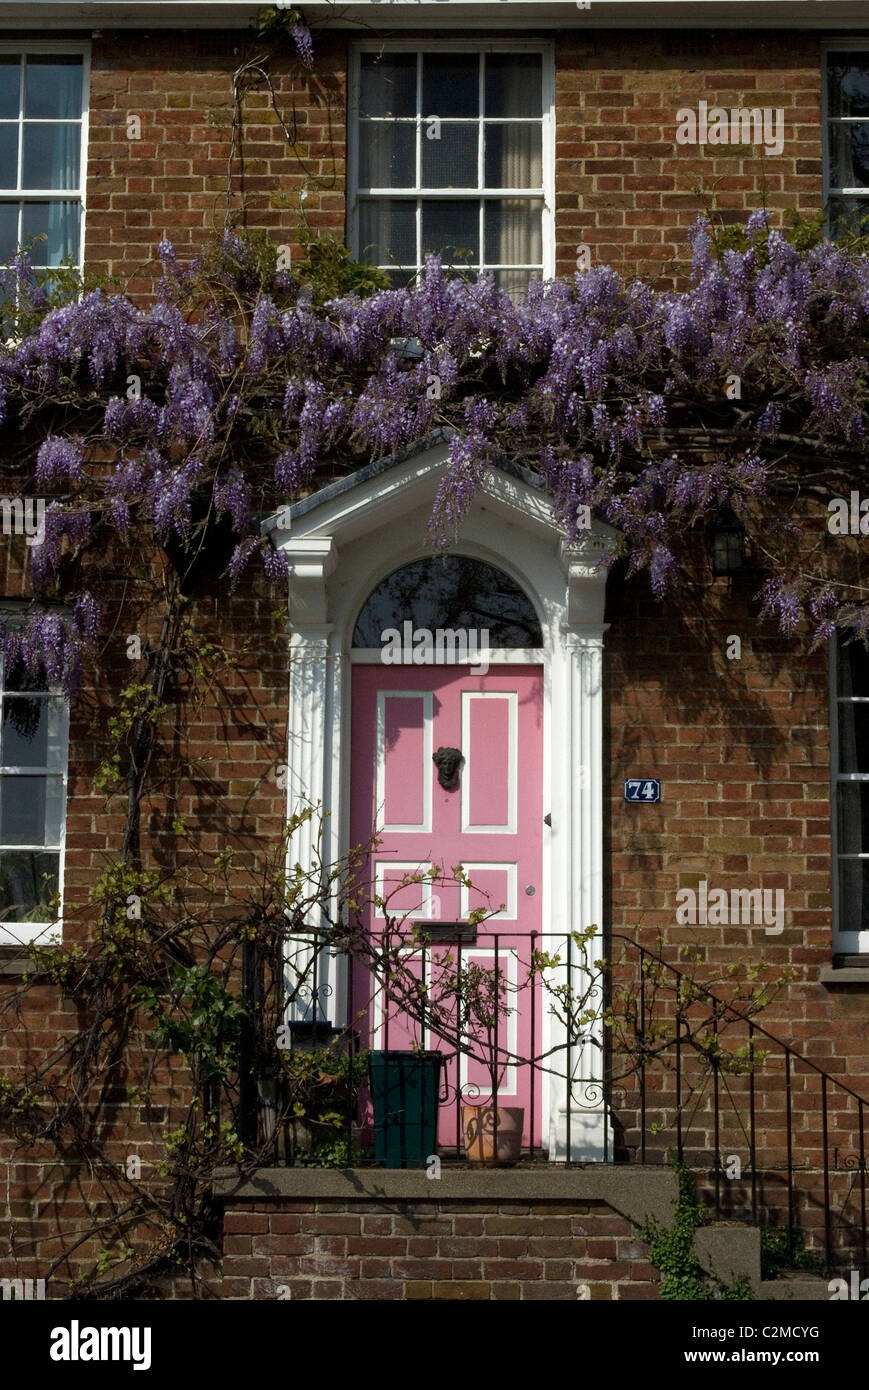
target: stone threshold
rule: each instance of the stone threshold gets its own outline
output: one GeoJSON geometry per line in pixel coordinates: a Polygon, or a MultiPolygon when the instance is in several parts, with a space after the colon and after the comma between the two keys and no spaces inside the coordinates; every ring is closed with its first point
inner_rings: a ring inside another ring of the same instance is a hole
{"type": "Polygon", "coordinates": [[[440,1178],[429,1178],[425,1169],[320,1169],[296,1167],[270,1167],[245,1175],[232,1168],[218,1168],[213,1175],[213,1194],[224,1202],[289,1199],[296,1201],[392,1202],[474,1201],[577,1204],[602,1203],[640,1226],[651,1217],[666,1225],[672,1221],[678,1198],[678,1177],[668,1169],[627,1165],[612,1166],[596,1165],[572,1169],[541,1167],[475,1170],[442,1168],[440,1178]]]}

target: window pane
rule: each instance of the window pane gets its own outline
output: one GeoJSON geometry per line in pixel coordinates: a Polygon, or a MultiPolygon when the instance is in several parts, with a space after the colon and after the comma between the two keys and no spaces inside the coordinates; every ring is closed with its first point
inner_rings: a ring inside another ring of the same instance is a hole
{"type": "Polygon", "coordinates": [[[530,281],[536,278],[540,278],[540,273],[529,270],[495,270],[493,274],[495,282],[499,289],[505,290],[517,304],[524,303],[530,281]]]}
{"type": "Polygon", "coordinates": [[[479,262],[479,204],[475,201],[467,202],[449,200],[436,202],[424,202],[422,210],[422,254],[431,253],[441,254],[445,261],[471,264],[479,262]]]}
{"type": "Polygon", "coordinates": [[[487,200],[485,207],[485,263],[490,264],[517,265],[525,264],[536,265],[542,264],[542,200],[506,199],[502,200],[487,200]]]}
{"type": "Polygon", "coordinates": [[[438,139],[429,139],[426,133],[427,127],[423,123],[422,134],[422,186],[428,188],[451,187],[455,188],[478,187],[478,125],[441,123],[438,139]]]}
{"type": "Polygon", "coordinates": [[[422,116],[436,115],[440,117],[477,117],[479,113],[479,81],[480,59],[478,53],[468,54],[427,54],[423,55],[422,116]]]}
{"type": "Polygon", "coordinates": [[[542,186],[542,128],[538,125],[512,123],[499,125],[485,124],[485,186],[489,188],[538,188],[542,186]]]}
{"type": "Polygon", "coordinates": [[[23,663],[19,662],[16,666],[5,671],[3,677],[4,688],[7,692],[11,691],[27,693],[46,691],[47,686],[43,677],[28,672],[23,663]]]}
{"type": "Polygon", "coordinates": [[[48,921],[51,917],[49,904],[59,885],[59,855],[50,853],[18,852],[2,852],[0,856],[0,919],[6,922],[21,921],[48,921]]]}
{"type": "Polygon", "coordinates": [[[838,676],[839,684],[838,695],[845,698],[858,697],[869,697],[869,650],[858,640],[840,644],[838,651],[838,676]]]}
{"type": "Polygon", "coordinates": [[[22,239],[25,244],[33,237],[45,236],[46,240],[33,246],[32,258],[34,265],[59,265],[64,258],[71,255],[77,260],[79,251],[80,204],[64,201],[28,203],[24,204],[22,239]]]}
{"type": "Polygon", "coordinates": [[[489,116],[506,117],[540,117],[542,113],[542,56],[538,54],[486,54],[485,67],[485,114],[489,116]]]}
{"type": "Polygon", "coordinates": [[[360,110],[362,115],[377,116],[412,116],[416,114],[416,87],[417,59],[415,53],[386,55],[362,54],[360,62],[360,110]]]}
{"type": "Polygon", "coordinates": [[[838,789],[838,849],[841,854],[850,854],[869,853],[869,782],[840,785],[838,789]]]}
{"type": "Polygon", "coordinates": [[[364,260],[375,264],[416,265],[416,213],[415,202],[390,199],[364,200],[360,203],[360,254],[364,260]]]}
{"type": "Polygon", "coordinates": [[[0,262],[7,262],[11,260],[15,253],[18,243],[18,204],[0,203],[0,262]]]}
{"type": "Polygon", "coordinates": [[[835,196],[828,199],[828,213],[830,225],[830,235],[834,238],[840,237],[847,232],[865,234],[869,233],[869,199],[835,196]]]}
{"type": "Polygon", "coordinates": [[[869,929],[869,860],[839,860],[839,894],[840,916],[839,927],[840,931],[861,931],[869,929]]]}
{"type": "Polygon", "coordinates": [[[361,122],[359,135],[360,147],[359,183],[361,187],[383,187],[412,188],[416,186],[415,151],[416,124],[405,123],[397,124],[361,122]]]}
{"type": "Polygon", "coordinates": [[[829,183],[835,187],[869,187],[869,122],[852,125],[833,125],[829,126],[830,138],[830,160],[829,183]]]}
{"type": "Polygon", "coordinates": [[[20,84],[21,64],[18,56],[0,55],[0,119],[18,118],[20,107],[20,84]]]}
{"type": "Polygon", "coordinates": [[[828,79],[828,108],[830,116],[852,116],[869,115],[869,52],[853,53],[836,52],[828,55],[827,65],[828,79]]]}
{"type": "Polygon", "coordinates": [[[5,124],[0,126],[0,188],[11,190],[18,188],[18,124],[12,125],[5,124]]]}
{"type": "Polygon", "coordinates": [[[61,119],[80,118],[82,105],[82,58],[78,56],[48,56],[28,55],[26,59],[24,113],[25,119],[61,119]]]}
{"type": "Polygon", "coordinates": [[[2,744],[0,748],[0,759],[5,767],[46,767],[48,755],[48,703],[45,699],[20,697],[12,698],[7,696],[3,703],[2,744]]]}
{"type": "Polygon", "coordinates": [[[839,755],[841,772],[869,772],[869,703],[855,703],[840,701],[838,705],[839,713],[839,755]]]}
{"type": "Polygon", "coordinates": [[[23,136],[22,187],[29,189],[76,189],[79,183],[80,147],[80,126],[72,124],[42,125],[24,125],[23,136]]]}
{"type": "Polygon", "coordinates": [[[0,842],[7,845],[44,843],[45,823],[45,779],[41,777],[11,777],[5,776],[0,779],[0,842]]]}
{"type": "Polygon", "coordinates": [[[406,619],[433,632],[438,628],[485,628],[489,630],[489,645],[493,647],[542,646],[542,633],[538,619],[528,597],[512,578],[496,567],[470,557],[450,555],[440,559],[420,559],[396,570],[378,585],[366,602],[357,621],[353,636],[354,647],[378,648],[382,645],[381,632],[390,627],[400,629],[406,619]]]}
{"type": "Polygon", "coordinates": [[[60,776],[15,776],[5,775],[0,778],[0,842],[4,845],[38,845],[55,846],[59,844],[62,813],[63,783],[60,776]]]}

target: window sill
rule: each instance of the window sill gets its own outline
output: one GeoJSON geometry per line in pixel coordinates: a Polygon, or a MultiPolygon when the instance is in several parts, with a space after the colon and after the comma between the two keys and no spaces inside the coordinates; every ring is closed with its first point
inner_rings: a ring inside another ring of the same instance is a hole
{"type": "Polygon", "coordinates": [[[850,986],[869,988],[869,957],[865,966],[825,966],[821,968],[819,979],[821,984],[827,987],[850,986]]]}
{"type": "Polygon", "coordinates": [[[9,976],[22,976],[27,970],[29,965],[32,971],[32,965],[24,954],[20,946],[0,945],[0,977],[9,976]]]}

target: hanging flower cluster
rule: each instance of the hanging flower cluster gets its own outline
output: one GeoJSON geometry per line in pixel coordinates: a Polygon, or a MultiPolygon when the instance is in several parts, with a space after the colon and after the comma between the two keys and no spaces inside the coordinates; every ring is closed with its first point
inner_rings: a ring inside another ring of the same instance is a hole
{"type": "MultiPolygon", "coordinates": [[[[742,520],[767,559],[775,536],[795,547],[811,516],[792,505],[794,497],[819,499],[866,471],[869,259],[824,242],[800,252],[759,213],[748,221],[745,248],[716,255],[708,224],[693,229],[691,281],[681,291],[625,282],[608,266],[532,287],[517,304],[488,277],[456,279],[432,256],[415,286],[315,305],[310,290],[284,271],[263,276],[243,238],[226,232],[217,257],[182,268],[168,242],[159,248],[163,274],[150,307],[96,291],[50,312],[0,358],[0,404],[7,429],[45,419],[45,433],[33,451],[33,477],[49,497],[43,544],[32,547],[32,577],[38,590],[61,583],[65,555],[103,543],[107,531],[164,541],[172,534],[185,539],[202,514],[228,517],[238,539],[228,572],[234,579],[258,553],[272,576],[282,574],[282,561],[259,534],[259,518],[314,486],[322,468],[350,470],[375,457],[406,451],[441,428],[449,439],[449,469],[438,492],[430,528],[436,546],[452,542],[486,473],[503,456],[537,471],[571,543],[579,540],[590,511],[617,528],[632,571],[647,570],[654,593],[662,596],[678,577],[687,533],[726,506],[742,520]],[[790,499],[783,523],[777,500],[790,499]]],[[[808,614],[819,637],[843,621],[860,631],[868,625],[862,603],[830,601],[829,580],[781,563],[762,591],[765,608],[788,633],[808,614]]],[[[67,625],[59,648],[56,625],[41,619],[26,640],[29,662],[43,639],[74,662],[95,623],[91,604],[67,625]]],[[[25,259],[6,274],[12,295],[39,294],[25,259]]]]}

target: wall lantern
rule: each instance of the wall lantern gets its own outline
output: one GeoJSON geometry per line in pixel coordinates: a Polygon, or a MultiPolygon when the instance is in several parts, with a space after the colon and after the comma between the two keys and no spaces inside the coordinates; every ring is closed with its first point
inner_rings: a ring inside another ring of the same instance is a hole
{"type": "Polygon", "coordinates": [[[734,574],[742,569],[745,563],[745,526],[730,508],[726,506],[718,509],[707,528],[707,537],[711,559],[713,574],[717,576],[734,574]]]}

